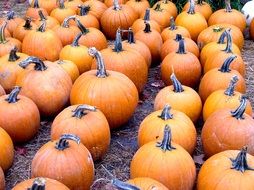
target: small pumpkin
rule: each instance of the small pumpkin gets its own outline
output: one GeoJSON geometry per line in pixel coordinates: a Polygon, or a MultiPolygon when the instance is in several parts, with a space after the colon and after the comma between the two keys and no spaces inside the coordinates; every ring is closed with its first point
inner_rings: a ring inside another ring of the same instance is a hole
{"type": "Polygon", "coordinates": [[[38,0],[38,2],[35,1],[37,0],[28,0],[32,2],[31,3],[30,6],[34,6],[35,2],[36,3],[40,5],[39,7],[40,7],[46,10],[46,11],[49,15],[53,9],[57,8],[57,4],[56,1],[48,0],[38,0]]]}
{"type": "Polygon", "coordinates": [[[27,35],[30,31],[35,30],[36,30],[37,26],[38,25],[34,24],[30,18],[27,18],[26,20],[17,26],[13,33],[13,37],[16,39],[17,39],[21,42],[22,42],[26,34],[27,35]]]}
{"type": "Polygon", "coordinates": [[[62,111],[54,120],[52,124],[51,131],[51,139],[54,140],[59,139],[61,135],[69,133],[79,136],[81,140],[82,144],[84,144],[92,155],[94,161],[102,159],[107,151],[109,147],[110,141],[110,130],[109,125],[106,118],[102,112],[96,108],[92,106],[87,105],[74,105],[67,108],[62,111]]]}
{"type": "Polygon", "coordinates": [[[193,153],[196,143],[196,139],[197,135],[195,127],[193,123],[189,117],[185,114],[182,112],[176,110],[172,110],[170,106],[167,103],[162,110],[159,110],[154,112],[150,114],[144,119],[140,125],[138,133],[138,143],[139,147],[143,146],[143,145],[152,141],[159,140],[163,139],[163,133],[165,125],[169,125],[171,127],[171,131],[173,135],[172,140],[174,142],[180,145],[187,151],[191,154],[193,153]]]}
{"type": "Polygon", "coordinates": [[[135,154],[131,162],[130,169],[130,174],[131,178],[144,177],[149,177],[154,179],[160,182],[164,185],[169,189],[192,190],[195,182],[196,174],[196,170],[194,162],[192,158],[188,152],[183,148],[179,145],[173,142],[172,141],[171,128],[166,124],[164,131],[163,141],[154,141],[146,144],[141,147],[135,154]],[[178,172],[171,172],[175,170],[178,172]]]}
{"type": "Polygon", "coordinates": [[[26,70],[20,74],[17,78],[16,85],[22,87],[20,94],[28,97],[33,100],[38,107],[40,113],[44,116],[50,116],[54,115],[60,111],[67,103],[69,99],[69,96],[72,85],[72,82],[70,77],[58,64],[54,64],[48,61],[43,62],[43,61],[36,57],[29,57],[21,62],[20,61],[19,66],[26,70]],[[34,69],[27,68],[31,63],[35,64],[34,69]]]}
{"type": "Polygon", "coordinates": [[[250,36],[253,41],[254,39],[254,18],[251,22],[250,26],[250,30],[249,33],[250,31],[250,36]]]}
{"type": "Polygon", "coordinates": [[[71,93],[70,100],[71,104],[87,104],[95,106],[103,112],[107,119],[111,128],[116,128],[127,122],[134,112],[138,102],[138,93],[137,89],[132,81],[128,77],[121,73],[114,71],[106,71],[105,68],[104,61],[100,52],[95,49],[97,48],[89,48],[89,54],[96,58],[97,64],[97,70],[93,70],[83,73],[75,82],[72,88],[71,93]]]}
{"type": "Polygon", "coordinates": [[[65,185],[69,188],[73,190],[78,190],[80,189],[89,190],[93,180],[94,176],[94,166],[91,154],[86,147],[82,144],[77,136],[70,134],[66,134],[61,136],[59,140],[49,142],[42,146],[35,155],[32,161],[31,170],[31,177],[45,177],[57,180],[65,185]],[[62,172],[67,170],[67,168],[68,172],[62,172]],[[47,167],[44,167],[46,163],[47,167]]]}
{"type": "Polygon", "coordinates": [[[180,111],[184,113],[194,122],[196,122],[200,115],[202,110],[202,103],[200,98],[197,92],[191,88],[183,85],[178,81],[174,73],[170,77],[172,81],[173,85],[165,87],[156,95],[154,103],[154,110],[159,110],[163,109],[166,104],[168,104],[173,107],[172,108],[172,109],[180,111]]]}
{"type": "MultiPolygon", "coordinates": [[[[114,6],[115,0],[104,0],[104,4],[108,7],[110,7],[114,6]]],[[[127,0],[119,0],[118,3],[121,4],[125,4],[127,0]]]]}
{"type": "MultiPolygon", "coordinates": [[[[33,2],[27,10],[25,14],[26,19],[27,18],[31,18],[32,20],[36,20],[40,18],[39,11],[42,11],[43,15],[46,15],[47,17],[48,13],[47,10],[39,6],[39,0],[34,0],[33,2]]],[[[40,0],[42,1],[44,0],[40,0]]]]}
{"type": "Polygon", "coordinates": [[[146,11],[146,9],[150,7],[150,5],[148,1],[146,0],[130,0],[126,2],[127,3],[125,4],[130,6],[135,10],[139,17],[146,11]]]}
{"type": "MultiPolygon", "coordinates": [[[[206,100],[203,107],[203,120],[206,121],[209,117],[211,115],[215,112],[224,108],[226,108],[235,109],[239,104],[239,100],[242,95],[240,92],[235,91],[235,86],[238,81],[239,80],[237,76],[233,76],[226,90],[218,90],[212,93],[206,100]]],[[[247,104],[245,113],[250,114],[248,115],[252,116],[252,108],[250,103],[247,99],[247,104]]]]}
{"type": "Polygon", "coordinates": [[[42,11],[40,10],[39,9],[38,13],[40,17],[40,18],[35,21],[36,24],[39,25],[40,25],[41,22],[44,21],[46,22],[46,28],[49,29],[53,29],[55,27],[60,25],[59,21],[55,18],[53,17],[44,15],[42,11]]]}
{"type": "Polygon", "coordinates": [[[98,0],[90,0],[86,1],[82,4],[89,7],[89,13],[93,15],[94,15],[99,21],[102,15],[108,7],[102,2],[98,0]]]}
{"type": "Polygon", "coordinates": [[[0,190],[5,190],[5,178],[4,173],[1,167],[0,168],[0,190]]]}
{"type": "Polygon", "coordinates": [[[157,2],[156,2],[153,7],[154,8],[159,4],[160,4],[160,8],[165,9],[167,11],[175,18],[177,17],[177,13],[178,11],[176,6],[172,1],[168,0],[161,0],[157,2]]]}
{"type": "Polygon", "coordinates": [[[69,8],[73,10],[77,13],[78,11],[78,6],[84,3],[80,0],[65,0],[64,5],[66,8],[69,8]]]}
{"type": "Polygon", "coordinates": [[[231,63],[232,63],[237,56],[233,55],[226,59],[220,68],[215,68],[209,71],[205,74],[201,80],[199,87],[199,94],[203,103],[207,99],[210,94],[217,90],[222,89],[226,89],[232,77],[236,75],[239,79],[239,81],[236,86],[236,90],[242,93],[245,93],[246,89],[246,85],[244,79],[238,71],[229,69],[231,63]]]}

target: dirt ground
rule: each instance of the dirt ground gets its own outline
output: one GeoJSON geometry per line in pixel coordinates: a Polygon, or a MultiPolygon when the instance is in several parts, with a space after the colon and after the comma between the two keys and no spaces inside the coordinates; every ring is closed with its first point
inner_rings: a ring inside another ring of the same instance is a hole
{"type": "MultiPolygon", "coordinates": [[[[144,91],[140,98],[139,104],[134,115],[127,124],[118,130],[112,131],[111,146],[105,158],[101,161],[95,163],[96,172],[95,175],[95,181],[91,189],[106,189],[104,187],[111,179],[116,178],[123,180],[127,180],[129,177],[129,166],[132,158],[137,149],[137,131],[140,123],[147,115],[153,111],[153,102],[156,95],[160,89],[165,87],[160,79],[159,70],[161,69],[158,66],[150,69],[148,81],[144,91]]],[[[7,190],[10,190],[13,186],[19,182],[29,178],[30,176],[30,169],[31,161],[37,150],[45,143],[50,140],[50,128],[52,120],[47,121],[42,121],[40,130],[37,136],[31,141],[23,145],[15,145],[15,159],[13,165],[5,175],[6,175],[7,190]]],[[[252,41],[246,40],[243,52],[243,58],[246,64],[247,73],[246,77],[247,87],[247,94],[253,106],[254,104],[254,78],[253,74],[254,68],[254,44],[252,41]]],[[[12,9],[16,11],[19,15],[23,15],[25,9],[28,3],[18,4],[18,0],[14,1],[0,0],[0,17],[4,14],[6,10],[12,9]]],[[[202,162],[202,146],[200,140],[200,133],[202,124],[200,121],[196,126],[199,135],[197,141],[197,146],[193,156],[197,166],[197,171],[200,167],[202,162]]]]}

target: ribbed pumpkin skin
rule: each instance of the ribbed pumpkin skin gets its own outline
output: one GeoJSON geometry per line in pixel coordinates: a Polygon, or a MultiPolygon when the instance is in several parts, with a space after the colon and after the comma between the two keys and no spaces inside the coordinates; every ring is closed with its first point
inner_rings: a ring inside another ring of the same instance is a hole
{"type": "MultiPolygon", "coordinates": [[[[55,27],[60,25],[59,21],[53,17],[49,16],[46,16],[46,20],[47,18],[46,23],[46,28],[49,29],[53,29],[55,27]]],[[[41,19],[37,19],[35,22],[36,25],[40,25],[41,23],[41,19]]]]}
{"type": "MultiPolygon", "coordinates": [[[[135,34],[141,30],[144,30],[145,26],[145,20],[144,22],[143,18],[138,18],[140,19],[135,20],[132,26],[131,27],[134,33],[135,34]]],[[[151,30],[155,30],[159,32],[160,33],[161,31],[160,26],[156,21],[152,20],[149,21],[149,22],[151,29],[151,30]]]]}
{"type": "Polygon", "coordinates": [[[83,3],[82,0],[66,0],[64,4],[66,8],[69,8],[73,10],[77,13],[78,11],[78,6],[82,4],[83,3]]]}
{"type": "Polygon", "coordinates": [[[5,190],[5,178],[4,173],[1,167],[0,168],[0,190],[5,190]]]}
{"type": "Polygon", "coordinates": [[[1,154],[2,156],[0,158],[0,167],[5,171],[10,168],[13,162],[14,158],[14,148],[13,143],[10,136],[8,134],[3,128],[0,128],[0,139],[1,137],[0,146],[1,154]]]}
{"type": "MultiPolygon", "coordinates": [[[[51,179],[47,178],[43,178],[46,180],[45,189],[46,190],[71,190],[68,187],[58,181],[51,179]]],[[[33,179],[29,179],[19,183],[14,187],[13,188],[12,190],[24,190],[32,187],[33,183],[36,178],[31,178],[33,179]]]]}
{"type": "Polygon", "coordinates": [[[11,51],[12,48],[16,46],[18,50],[19,51],[20,51],[22,47],[22,43],[18,40],[14,38],[8,37],[6,39],[6,43],[0,43],[0,57],[1,57],[7,54],[11,51]]]}
{"type": "Polygon", "coordinates": [[[37,26],[35,23],[31,22],[31,27],[32,25],[31,29],[28,30],[24,28],[25,21],[22,22],[22,23],[17,26],[13,33],[13,37],[16,39],[17,39],[21,42],[22,42],[25,36],[26,35],[32,30],[36,30],[37,26]]]}
{"type": "Polygon", "coordinates": [[[150,7],[150,5],[148,1],[146,0],[130,0],[126,2],[127,3],[125,4],[130,6],[135,10],[139,17],[143,14],[143,11],[144,13],[146,9],[150,7]]]}
{"type": "Polygon", "coordinates": [[[42,11],[43,13],[43,15],[48,16],[48,12],[43,8],[37,8],[29,7],[26,12],[25,15],[26,18],[31,18],[32,20],[36,20],[40,18],[39,13],[38,15],[38,11],[42,11]]]}
{"type": "Polygon", "coordinates": [[[250,25],[250,36],[253,41],[254,39],[254,19],[253,19],[250,25]]]}
{"type": "Polygon", "coordinates": [[[196,143],[196,136],[197,136],[195,127],[193,123],[187,115],[186,115],[182,112],[175,110],[170,110],[170,113],[174,115],[172,119],[164,120],[158,117],[159,116],[161,115],[162,111],[161,109],[150,114],[144,119],[140,125],[139,131],[138,134],[138,143],[139,147],[143,146],[143,145],[152,141],[159,140],[163,140],[164,128],[167,123],[171,128],[172,136],[172,141],[178,144],[191,154],[193,153],[196,143]]]}
{"type": "Polygon", "coordinates": [[[161,37],[162,37],[164,43],[169,39],[175,39],[176,35],[176,34],[180,34],[184,37],[187,38],[191,38],[189,31],[185,28],[181,26],[176,26],[176,29],[175,30],[171,30],[169,27],[164,29],[161,33],[161,37]]]}
{"type": "Polygon", "coordinates": [[[11,37],[9,36],[13,35],[13,33],[18,25],[23,22],[24,22],[24,19],[17,17],[15,17],[9,20],[5,18],[0,18],[0,24],[1,24],[5,21],[9,22],[8,23],[6,28],[10,34],[11,35],[6,37],[11,37]]]}
{"type": "Polygon", "coordinates": [[[64,9],[58,8],[56,8],[52,10],[50,14],[51,17],[53,17],[58,20],[59,23],[63,23],[64,19],[68,17],[76,14],[76,11],[72,10],[74,9],[68,8],[62,8],[64,9]]]}
{"type": "MultiPolygon", "coordinates": [[[[161,0],[157,2],[156,2],[153,7],[154,8],[158,5],[156,4],[160,4],[160,8],[161,8],[167,11],[168,12],[175,18],[177,17],[177,13],[178,11],[176,5],[172,2],[168,0],[164,1],[165,0],[161,0]]],[[[169,19],[169,18],[170,17],[166,18],[169,19]]]]}
{"type": "Polygon", "coordinates": [[[168,188],[161,183],[151,178],[145,177],[138,177],[140,178],[136,178],[128,180],[127,183],[131,184],[141,189],[142,190],[150,190],[154,189],[163,190],[168,190],[168,188]]]}
{"type": "MultiPolygon", "coordinates": [[[[104,0],[104,4],[108,7],[109,7],[113,6],[114,0],[104,0]]],[[[125,4],[127,0],[118,0],[119,4],[125,4]]]]}
{"type": "MultiPolygon", "coordinates": [[[[97,18],[93,15],[88,13],[87,15],[83,15],[83,16],[78,15],[77,17],[80,21],[82,25],[83,25],[87,28],[91,28],[89,27],[98,29],[100,28],[100,24],[97,18]]],[[[76,26],[76,25],[75,21],[71,20],[73,21],[70,21],[70,25],[72,25],[76,26]]]]}
{"type": "MultiPolygon", "coordinates": [[[[201,14],[205,17],[206,20],[208,20],[210,16],[211,16],[213,12],[211,7],[207,2],[203,1],[202,2],[201,4],[198,4],[198,2],[195,2],[195,12],[197,12],[201,14]]],[[[188,2],[184,5],[183,10],[183,11],[187,11],[189,9],[190,3],[188,2]]]]}
{"type": "Polygon", "coordinates": [[[89,1],[85,1],[83,4],[86,6],[89,6],[90,8],[89,14],[91,14],[95,16],[99,21],[102,15],[105,11],[107,8],[107,6],[103,3],[101,1],[95,0],[87,0],[89,1]]]}
{"type": "MultiPolygon", "coordinates": [[[[57,8],[57,6],[56,2],[55,2],[51,0],[38,0],[39,4],[40,7],[46,10],[46,11],[49,15],[53,9],[57,8]]],[[[33,6],[34,2],[34,1],[30,4],[33,6]]]]}

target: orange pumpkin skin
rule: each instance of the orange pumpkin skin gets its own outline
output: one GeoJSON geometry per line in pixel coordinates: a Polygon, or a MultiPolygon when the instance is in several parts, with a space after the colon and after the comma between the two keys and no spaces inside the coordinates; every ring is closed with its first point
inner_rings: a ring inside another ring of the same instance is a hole
{"type": "Polygon", "coordinates": [[[146,10],[146,9],[150,7],[150,5],[148,1],[146,0],[130,0],[126,2],[126,5],[128,5],[134,9],[138,15],[139,18],[146,10]]]}
{"type": "MultiPolygon", "coordinates": [[[[110,7],[114,5],[114,0],[104,0],[104,4],[108,7],[110,7]]],[[[119,0],[119,4],[125,4],[127,0],[119,0]]]]}
{"type": "Polygon", "coordinates": [[[4,171],[8,170],[11,166],[13,162],[14,158],[14,148],[13,143],[10,136],[8,134],[3,128],[0,128],[0,132],[1,142],[0,141],[1,154],[2,156],[0,158],[0,166],[3,170],[4,171]]]}
{"type": "Polygon", "coordinates": [[[69,188],[73,190],[78,190],[80,189],[89,190],[93,180],[94,176],[94,166],[93,162],[92,157],[88,150],[82,143],[78,143],[80,138],[76,137],[78,136],[68,135],[66,136],[62,136],[59,140],[55,141],[51,141],[43,145],[38,151],[35,155],[32,161],[31,170],[31,177],[45,177],[57,180],[65,185],[69,188]],[[62,172],[68,168],[68,172],[62,172]],[[71,140],[67,140],[71,136],[71,140]],[[44,167],[46,163],[47,167],[44,167]]]}
{"type": "Polygon", "coordinates": [[[179,46],[179,41],[182,39],[184,39],[185,44],[186,48],[187,51],[193,54],[198,58],[199,56],[199,48],[195,42],[189,38],[183,38],[181,35],[177,34],[174,39],[169,39],[163,43],[161,50],[161,60],[162,60],[169,54],[178,50],[179,46]]]}
{"type": "Polygon", "coordinates": [[[180,111],[184,113],[195,123],[199,117],[201,113],[202,109],[202,103],[200,98],[196,91],[189,87],[180,84],[180,82],[176,79],[174,75],[172,75],[171,78],[174,81],[172,86],[168,86],[159,91],[155,98],[154,105],[154,110],[159,110],[163,109],[166,104],[169,104],[172,108],[172,109],[180,111]]]}
{"type": "Polygon", "coordinates": [[[1,167],[0,168],[0,190],[5,190],[5,180],[4,173],[1,167]]]}
{"type": "MultiPolygon", "coordinates": [[[[56,1],[48,0],[38,0],[38,2],[39,6],[45,10],[46,10],[46,11],[49,15],[53,9],[57,8],[57,4],[56,1]]],[[[34,1],[36,0],[33,0],[32,4],[30,5],[34,6],[34,1]]]]}
{"type": "Polygon", "coordinates": [[[136,186],[140,188],[145,190],[146,189],[150,189],[155,188],[156,190],[156,188],[160,190],[168,190],[168,188],[161,183],[151,178],[145,177],[141,177],[137,178],[131,179],[127,181],[128,183],[136,186]]]}
{"type": "Polygon", "coordinates": [[[32,20],[36,20],[40,18],[39,11],[40,11],[44,14],[42,15],[48,16],[48,14],[47,10],[41,7],[40,6],[39,0],[34,0],[34,2],[30,5],[32,6],[28,8],[25,14],[26,19],[27,18],[31,18],[32,20]]]}
{"type": "Polygon", "coordinates": [[[250,27],[250,36],[253,41],[254,39],[254,18],[251,22],[250,27]]]}
{"type": "MultiPolygon", "coordinates": [[[[177,13],[178,11],[176,5],[172,2],[168,0],[162,0],[158,1],[155,5],[154,3],[153,9],[154,8],[159,4],[160,4],[160,7],[165,10],[167,11],[175,18],[177,17],[177,13]]],[[[169,18],[168,16],[167,20],[169,18]]]]}
{"type": "Polygon", "coordinates": [[[138,133],[138,143],[139,147],[143,146],[143,145],[152,141],[158,140],[162,140],[163,136],[163,133],[165,125],[170,125],[173,138],[172,136],[172,141],[180,145],[181,146],[192,155],[193,152],[196,144],[196,138],[197,136],[195,127],[193,123],[189,117],[185,114],[182,112],[175,110],[171,110],[170,106],[166,104],[162,111],[161,109],[150,114],[144,119],[140,125],[138,133]]]}
{"type": "Polygon", "coordinates": [[[83,4],[83,5],[91,7],[90,8],[89,14],[91,14],[95,16],[99,21],[102,15],[105,11],[107,8],[107,6],[103,3],[101,1],[95,0],[87,0],[89,1],[85,1],[83,4]]]}
{"type": "Polygon", "coordinates": [[[127,122],[134,112],[138,102],[138,92],[133,82],[127,77],[121,73],[113,71],[104,71],[105,67],[103,65],[103,61],[101,56],[99,52],[93,48],[89,49],[91,55],[96,56],[98,67],[99,65],[99,71],[93,70],[86,72],[79,77],[75,82],[72,89],[70,98],[71,104],[87,104],[95,106],[103,112],[107,119],[111,128],[116,128],[127,122]],[[100,99],[100,101],[97,100],[100,99]]]}
{"type": "Polygon", "coordinates": [[[37,26],[37,25],[32,22],[31,23],[31,19],[25,19],[27,20],[18,25],[13,33],[13,37],[17,39],[21,42],[22,42],[26,34],[27,35],[30,31],[35,30],[36,30],[37,26]]]}
{"type": "Polygon", "coordinates": [[[0,84],[0,96],[5,95],[6,94],[4,89],[0,84]]]}
{"type": "Polygon", "coordinates": [[[92,106],[82,105],[75,105],[67,108],[60,113],[54,120],[52,124],[51,133],[51,139],[54,140],[59,139],[61,135],[70,133],[79,136],[81,140],[82,144],[84,144],[92,155],[94,161],[102,159],[106,153],[109,147],[110,141],[110,130],[109,125],[106,118],[102,112],[92,106]]]}
{"type": "Polygon", "coordinates": [[[40,18],[35,21],[35,24],[40,25],[41,22],[44,21],[46,22],[46,27],[47,29],[51,29],[55,28],[55,27],[60,25],[59,21],[53,17],[49,16],[45,16],[42,11],[39,11],[39,14],[40,18]]]}
{"type": "Polygon", "coordinates": [[[17,76],[16,85],[22,87],[20,94],[28,97],[33,100],[38,107],[39,110],[42,116],[50,116],[54,115],[60,111],[67,103],[69,99],[69,96],[72,85],[72,82],[70,77],[58,64],[54,64],[48,61],[43,62],[39,59],[35,57],[28,57],[26,60],[22,61],[19,65],[26,70],[17,76]],[[29,68],[25,69],[30,63],[34,63],[35,65],[34,69],[29,68]],[[44,87],[47,86],[47,88],[44,87]]]}
{"type": "Polygon", "coordinates": [[[169,126],[167,125],[165,126],[163,141],[155,142],[157,141],[150,142],[142,146],[135,154],[131,162],[130,169],[130,174],[131,178],[144,177],[149,177],[154,179],[160,182],[164,185],[169,189],[174,189],[189,190],[193,189],[194,184],[196,176],[196,171],[194,162],[192,158],[188,152],[179,145],[171,142],[171,138],[169,126]],[[171,171],[177,168],[177,172],[173,172],[171,171]]]}
{"type": "Polygon", "coordinates": [[[69,8],[75,11],[76,14],[78,11],[78,6],[84,3],[80,0],[67,0],[66,2],[65,0],[64,6],[67,8],[69,8]]]}
{"type": "Polygon", "coordinates": [[[15,185],[12,190],[21,190],[28,189],[32,187],[45,187],[45,190],[71,190],[68,187],[58,181],[54,180],[55,179],[44,178],[38,177],[40,178],[34,178],[26,180],[15,185]]]}

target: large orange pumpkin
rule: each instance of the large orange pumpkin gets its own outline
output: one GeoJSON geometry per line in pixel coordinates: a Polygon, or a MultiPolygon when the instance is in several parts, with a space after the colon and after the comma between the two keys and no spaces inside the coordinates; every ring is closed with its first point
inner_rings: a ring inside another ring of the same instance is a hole
{"type": "Polygon", "coordinates": [[[113,71],[106,71],[103,59],[101,53],[94,48],[89,48],[89,54],[96,58],[97,64],[97,70],[93,70],[86,72],[79,77],[75,82],[72,89],[70,98],[71,104],[87,104],[95,106],[103,112],[107,119],[111,128],[116,128],[127,122],[134,112],[138,102],[138,93],[137,89],[132,81],[128,77],[121,73],[113,71]]]}
{"type": "Polygon", "coordinates": [[[40,25],[41,22],[44,21],[46,22],[46,28],[50,29],[54,29],[53,28],[60,25],[59,21],[53,17],[44,15],[42,11],[40,9],[39,12],[39,16],[41,17],[34,22],[38,25],[40,25]]]}
{"type": "Polygon", "coordinates": [[[130,0],[126,2],[126,5],[128,5],[132,7],[136,12],[138,15],[139,18],[146,10],[146,9],[150,7],[150,5],[148,1],[146,0],[130,0]]]}
{"type": "Polygon", "coordinates": [[[87,6],[89,6],[90,10],[89,8],[90,11],[88,12],[93,15],[94,15],[99,21],[102,15],[105,11],[107,8],[107,6],[105,4],[98,0],[87,0],[89,1],[85,1],[83,4],[87,6]]]}
{"type": "MultiPolygon", "coordinates": [[[[31,3],[31,7],[28,8],[25,14],[26,19],[27,18],[31,18],[32,20],[36,20],[40,18],[39,11],[42,11],[44,15],[46,15],[47,17],[48,13],[47,10],[41,7],[40,8],[39,2],[39,0],[34,0],[32,4],[31,3]]],[[[45,0],[40,0],[40,1],[44,1],[45,0]]]]}
{"type": "Polygon", "coordinates": [[[13,33],[13,37],[16,39],[17,39],[21,42],[22,42],[24,38],[30,31],[35,30],[36,30],[37,26],[38,25],[34,24],[30,18],[27,18],[26,20],[17,26],[13,33]]]}
{"type": "Polygon", "coordinates": [[[160,8],[161,8],[167,11],[168,12],[175,18],[177,17],[177,13],[178,11],[176,6],[172,1],[168,0],[159,0],[161,1],[157,1],[154,5],[153,8],[157,7],[158,4],[160,4],[160,8]]]}
{"type": "Polygon", "coordinates": [[[1,167],[0,168],[0,190],[5,190],[5,178],[4,173],[1,167]]]}

